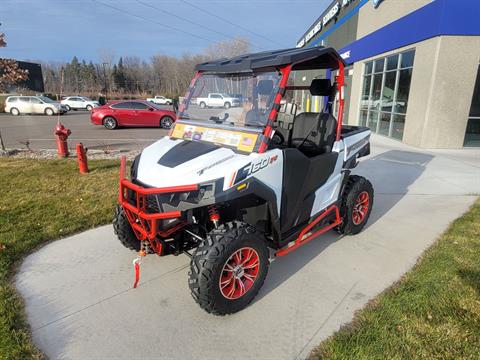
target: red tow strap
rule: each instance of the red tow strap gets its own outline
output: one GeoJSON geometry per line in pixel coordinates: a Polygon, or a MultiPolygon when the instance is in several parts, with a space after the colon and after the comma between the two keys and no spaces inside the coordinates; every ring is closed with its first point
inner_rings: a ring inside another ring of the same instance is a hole
{"type": "Polygon", "coordinates": [[[138,254],[137,258],[134,259],[133,262],[135,273],[135,279],[134,283],[133,288],[137,288],[140,278],[140,266],[142,259],[142,257],[146,256],[146,252],[143,248],[138,254]]]}
{"type": "Polygon", "coordinates": [[[140,263],[139,258],[138,258],[133,261],[135,272],[135,279],[134,283],[133,288],[137,288],[138,283],[140,278],[140,263]]]}

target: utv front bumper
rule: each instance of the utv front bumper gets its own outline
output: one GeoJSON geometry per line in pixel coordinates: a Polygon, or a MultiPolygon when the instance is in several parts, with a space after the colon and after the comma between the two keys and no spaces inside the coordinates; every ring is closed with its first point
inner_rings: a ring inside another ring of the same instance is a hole
{"type": "Polygon", "coordinates": [[[151,188],[143,187],[133,183],[125,178],[126,159],[123,156],[121,160],[120,173],[119,201],[132,228],[137,238],[141,241],[148,240],[151,244],[156,252],[160,253],[156,239],[167,237],[184,225],[184,221],[180,221],[170,227],[165,227],[161,225],[162,220],[175,219],[180,219],[184,217],[181,211],[172,211],[162,212],[160,206],[154,206],[158,203],[157,196],[164,194],[172,194],[198,191],[198,185],[189,185],[160,188],[151,188]]]}

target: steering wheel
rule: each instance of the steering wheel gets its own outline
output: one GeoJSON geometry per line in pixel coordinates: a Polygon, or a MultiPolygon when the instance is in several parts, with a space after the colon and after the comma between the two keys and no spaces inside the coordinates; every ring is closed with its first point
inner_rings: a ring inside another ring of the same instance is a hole
{"type": "Polygon", "coordinates": [[[275,131],[273,136],[271,139],[272,146],[273,145],[277,145],[275,146],[281,145],[285,142],[285,138],[284,138],[283,134],[277,131],[275,131]]]}

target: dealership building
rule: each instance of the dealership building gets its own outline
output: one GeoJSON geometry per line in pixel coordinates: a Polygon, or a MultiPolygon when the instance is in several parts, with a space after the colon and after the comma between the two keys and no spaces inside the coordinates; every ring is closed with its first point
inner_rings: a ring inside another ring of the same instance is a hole
{"type": "MultiPolygon", "coordinates": [[[[346,103],[344,117],[346,124],[369,126],[373,132],[402,141],[407,144],[423,148],[446,148],[455,149],[480,145],[480,0],[336,0],[331,3],[298,41],[297,47],[323,46],[336,48],[347,63],[346,74],[346,103]]],[[[322,99],[303,92],[300,102],[304,111],[313,111],[321,106],[322,99]]],[[[335,74],[328,73],[297,77],[294,82],[309,82],[314,77],[325,76],[334,78],[335,74]]]]}

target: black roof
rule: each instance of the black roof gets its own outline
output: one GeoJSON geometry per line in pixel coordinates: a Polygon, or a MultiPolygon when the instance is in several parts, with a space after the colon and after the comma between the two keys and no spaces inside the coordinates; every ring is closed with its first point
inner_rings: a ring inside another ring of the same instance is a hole
{"type": "Polygon", "coordinates": [[[293,65],[292,70],[323,69],[337,69],[339,60],[343,62],[343,60],[334,48],[317,47],[301,48],[294,48],[241,55],[230,59],[225,58],[196,65],[196,71],[222,72],[224,73],[241,72],[265,68],[278,67],[289,64],[293,65]]]}

